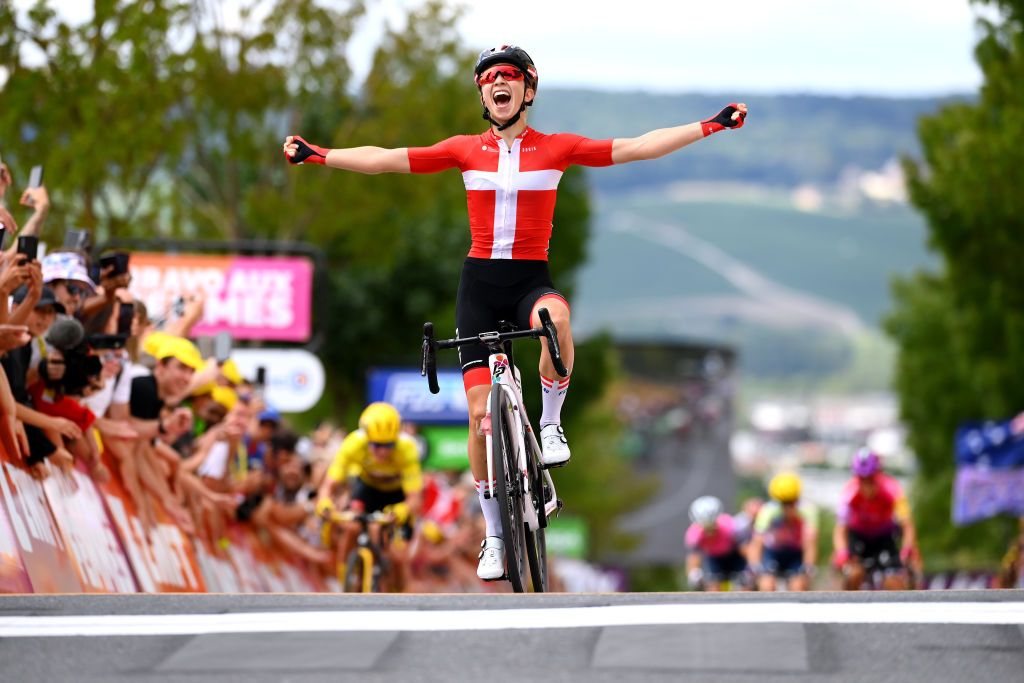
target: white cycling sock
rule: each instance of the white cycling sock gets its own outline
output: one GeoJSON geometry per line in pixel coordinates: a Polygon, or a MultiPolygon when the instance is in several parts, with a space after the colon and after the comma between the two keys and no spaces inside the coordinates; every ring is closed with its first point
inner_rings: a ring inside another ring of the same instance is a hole
{"type": "Polygon", "coordinates": [[[570,378],[550,379],[542,375],[540,376],[542,391],[542,415],[540,421],[540,429],[549,424],[560,424],[560,413],[569,385],[570,378]]]}
{"type": "MultiPolygon", "coordinates": [[[[487,536],[502,536],[502,526],[499,507],[497,498],[492,495],[490,498],[485,498],[484,493],[487,482],[480,480],[476,480],[476,487],[482,511],[484,516],[487,536]]],[[[492,481],[489,488],[492,490],[496,483],[492,481]]]]}

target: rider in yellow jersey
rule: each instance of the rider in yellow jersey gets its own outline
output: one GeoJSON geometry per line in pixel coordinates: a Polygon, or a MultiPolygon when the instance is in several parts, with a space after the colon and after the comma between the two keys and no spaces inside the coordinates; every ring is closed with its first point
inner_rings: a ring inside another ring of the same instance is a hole
{"type": "MultiPolygon", "coordinates": [[[[368,405],[359,419],[359,429],[350,433],[343,441],[319,489],[317,512],[324,517],[338,507],[369,513],[389,508],[394,514],[406,540],[411,537],[411,519],[419,512],[421,505],[422,478],[417,444],[413,438],[400,432],[401,418],[395,407],[382,401],[368,405]]],[[[344,563],[354,544],[356,531],[354,527],[344,533],[338,545],[339,565],[344,563]]],[[[394,548],[397,565],[404,570],[406,558],[403,553],[394,548]]]]}

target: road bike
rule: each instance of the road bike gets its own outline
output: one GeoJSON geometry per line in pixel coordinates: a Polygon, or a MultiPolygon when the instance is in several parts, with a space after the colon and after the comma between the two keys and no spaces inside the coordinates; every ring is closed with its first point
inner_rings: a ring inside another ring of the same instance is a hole
{"type": "Polygon", "coordinates": [[[358,523],[359,527],[355,547],[348,553],[342,585],[343,592],[375,593],[391,589],[389,579],[391,564],[386,551],[389,546],[395,523],[394,514],[382,511],[367,513],[350,510],[332,511],[329,520],[343,529],[349,524],[358,523]]]}
{"type": "Polygon", "coordinates": [[[561,357],[556,329],[546,308],[538,309],[541,327],[519,331],[509,323],[499,321],[499,331],[487,332],[471,337],[440,340],[434,338],[433,323],[424,324],[421,374],[427,377],[431,392],[439,393],[436,369],[437,349],[450,349],[470,345],[483,345],[489,352],[488,364],[491,377],[491,388],[481,429],[486,438],[487,480],[495,483],[494,491],[485,491],[485,497],[496,496],[500,510],[505,557],[506,575],[515,592],[525,592],[531,584],[534,592],[545,592],[548,588],[548,570],[545,533],[549,517],[562,509],[552,477],[542,464],[536,434],[527,416],[522,396],[520,373],[514,362],[512,340],[521,338],[546,339],[556,373],[563,377],[569,376],[561,357]]]}

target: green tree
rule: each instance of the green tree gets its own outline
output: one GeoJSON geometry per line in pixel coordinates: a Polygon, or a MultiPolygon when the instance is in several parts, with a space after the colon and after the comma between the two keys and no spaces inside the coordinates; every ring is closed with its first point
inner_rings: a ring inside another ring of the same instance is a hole
{"type": "Polygon", "coordinates": [[[0,63],[5,64],[7,79],[2,85],[3,106],[0,110],[0,142],[5,161],[24,181],[29,166],[43,163],[54,204],[49,226],[76,225],[101,230],[104,235],[127,235],[139,225],[152,225],[159,208],[151,201],[153,188],[160,175],[181,153],[191,123],[180,114],[181,85],[172,75],[187,67],[171,39],[174,27],[186,21],[192,9],[185,0],[110,0],[94,2],[92,19],[79,25],[69,25],[45,2],[37,2],[19,24],[7,2],[0,11],[0,63]]]}
{"type": "Polygon", "coordinates": [[[896,309],[885,325],[900,349],[895,380],[912,445],[921,465],[914,491],[915,511],[923,548],[930,559],[956,563],[991,561],[1004,551],[1013,530],[1010,520],[998,519],[963,529],[952,528],[950,515],[951,487],[954,470],[952,442],[955,429],[964,420],[1008,417],[1024,409],[1024,387],[1019,380],[1024,368],[1024,244],[1019,240],[1024,224],[1024,148],[1020,144],[1024,130],[1024,97],[1018,85],[1024,81],[1024,3],[1020,0],[978,0],[1001,10],[999,21],[979,20],[983,35],[974,53],[985,78],[977,102],[951,104],[920,121],[919,132],[924,159],[904,161],[912,201],[929,220],[930,246],[942,257],[942,270],[895,282],[896,309]]]}

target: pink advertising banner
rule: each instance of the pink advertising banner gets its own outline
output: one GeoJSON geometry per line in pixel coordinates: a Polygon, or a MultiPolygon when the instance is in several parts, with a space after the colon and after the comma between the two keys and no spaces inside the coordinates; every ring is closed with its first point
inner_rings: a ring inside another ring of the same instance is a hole
{"type": "Polygon", "coordinates": [[[237,339],[304,342],[311,338],[313,261],[303,257],[258,257],[132,252],[130,266],[132,276],[131,293],[145,303],[151,319],[161,318],[170,310],[178,297],[200,293],[206,298],[203,318],[193,330],[193,336],[214,335],[225,330],[237,339]]]}

